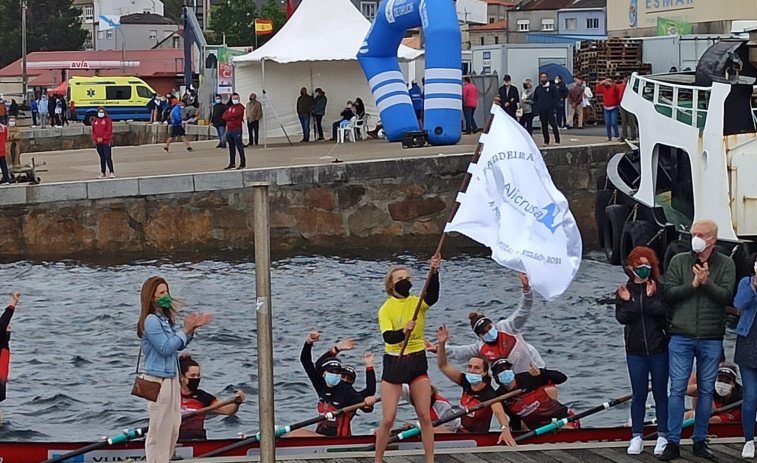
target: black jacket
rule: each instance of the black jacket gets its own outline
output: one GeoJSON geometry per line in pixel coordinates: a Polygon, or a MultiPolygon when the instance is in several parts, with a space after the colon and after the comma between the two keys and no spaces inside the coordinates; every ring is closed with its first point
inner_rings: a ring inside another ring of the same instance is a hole
{"type": "Polygon", "coordinates": [[[636,284],[630,278],[626,285],[631,297],[629,301],[624,301],[616,294],[616,318],[621,324],[625,325],[624,332],[627,353],[633,355],[651,355],[667,351],[669,336],[666,329],[667,323],[668,306],[662,297],[662,289],[659,282],[657,292],[649,298],[646,293],[646,284],[636,284]]]}
{"type": "Polygon", "coordinates": [[[514,117],[520,101],[519,93],[516,87],[512,85],[508,88],[503,85],[499,89],[500,104],[505,111],[509,114],[514,117]],[[509,107],[505,107],[506,102],[510,103],[509,107]]]}
{"type": "Polygon", "coordinates": [[[555,85],[549,83],[546,85],[540,85],[536,86],[533,96],[533,112],[538,114],[547,112],[554,111],[559,99],[559,92],[555,85]]]}
{"type": "Polygon", "coordinates": [[[212,108],[211,122],[214,127],[220,127],[225,126],[225,122],[223,119],[223,113],[227,110],[227,105],[220,103],[215,103],[212,108]]]}

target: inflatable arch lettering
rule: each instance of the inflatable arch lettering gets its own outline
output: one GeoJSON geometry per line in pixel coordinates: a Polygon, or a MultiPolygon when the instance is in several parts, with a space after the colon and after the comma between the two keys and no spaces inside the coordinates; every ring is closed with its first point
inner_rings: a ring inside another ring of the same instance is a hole
{"type": "Polygon", "coordinates": [[[377,105],[388,141],[400,141],[404,132],[420,130],[409,93],[399,66],[397,51],[407,29],[422,26],[426,44],[425,57],[424,129],[428,132],[429,142],[435,145],[448,145],[457,143],[461,137],[462,87],[461,62],[461,35],[454,0],[383,0],[379,5],[375,19],[358,54],[358,59],[367,78],[377,105]]]}

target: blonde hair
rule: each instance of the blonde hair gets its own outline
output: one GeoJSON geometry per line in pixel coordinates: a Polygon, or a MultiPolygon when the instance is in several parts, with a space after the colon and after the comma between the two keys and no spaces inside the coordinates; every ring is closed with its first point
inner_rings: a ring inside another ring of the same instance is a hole
{"type": "Polygon", "coordinates": [[[386,274],[384,278],[385,289],[386,293],[390,296],[394,296],[394,285],[392,281],[392,277],[395,272],[405,270],[410,276],[410,269],[405,266],[392,266],[386,274]]]}

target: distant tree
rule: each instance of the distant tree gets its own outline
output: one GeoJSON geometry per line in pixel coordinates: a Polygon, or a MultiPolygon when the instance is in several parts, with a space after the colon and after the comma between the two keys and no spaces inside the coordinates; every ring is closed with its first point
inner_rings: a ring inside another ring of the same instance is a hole
{"type": "Polygon", "coordinates": [[[214,33],[214,43],[222,43],[224,33],[228,46],[250,46],[255,44],[255,38],[254,21],[256,17],[259,17],[257,7],[254,0],[226,0],[228,2],[212,7],[210,27],[214,33]]]}
{"type": "Polygon", "coordinates": [[[164,17],[168,18],[172,20],[178,24],[182,22],[182,8],[184,5],[184,0],[163,0],[164,8],[164,17]]]}
{"type": "MultiPolygon", "coordinates": [[[[81,27],[80,18],[81,10],[72,6],[73,0],[28,0],[27,17],[27,49],[29,53],[36,51],[81,50],[88,33],[81,27]]],[[[19,0],[0,0],[0,43],[3,51],[0,55],[0,67],[9,64],[21,57],[21,9],[19,0]]]]}

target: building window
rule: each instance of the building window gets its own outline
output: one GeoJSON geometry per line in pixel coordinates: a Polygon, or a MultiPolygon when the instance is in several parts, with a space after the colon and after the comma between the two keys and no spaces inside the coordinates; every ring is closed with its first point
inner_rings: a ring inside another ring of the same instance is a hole
{"type": "Polygon", "coordinates": [[[99,40],[103,40],[104,38],[104,31],[98,31],[97,35],[97,39],[99,40]]]}
{"type": "Polygon", "coordinates": [[[494,38],[494,42],[495,44],[499,44],[499,36],[495,36],[494,38]]]}
{"type": "Polygon", "coordinates": [[[521,32],[529,32],[530,30],[530,21],[526,19],[520,19],[522,20],[517,20],[518,31],[521,32]]]}
{"type": "Polygon", "coordinates": [[[485,45],[485,37],[483,36],[481,37],[480,38],[480,45],[485,45]]]}
{"type": "Polygon", "coordinates": [[[106,31],[106,39],[111,40],[113,39],[113,31],[114,30],[110,29],[106,31]]]}
{"type": "Polygon", "coordinates": [[[149,39],[152,40],[156,40],[157,38],[157,30],[150,30],[149,33],[149,39]]]}
{"type": "Polygon", "coordinates": [[[174,37],[173,40],[173,48],[180,48],[180,38],[178,37],[174,37]]]}
{"type": "Polygon", "coordinates": [[[94,22],[94,7],[92,6],[86,6],[83,8],[83,12],[84,22],[86,23],[90,23],[90,24],[94,22]]]}
{"type": "Polygon", "coordinates": [[[599,29],[599,18],[587,18],[586,21],[586,25],[587,29],[599,29]]]}
{"type": "Polygon", "coordinates": [[[577,28],[577,18],[565,18],[564,22],[566,31],[567,30],[576,30],[577,28]]]}
{"type": "Polygon", "coordinates": [[[495,18],[493,17],[489,17],[488,19],[488,23],[491,24],[493,24],[495,22],[495,18]]]}
{"type": "Polygon", "coordinates": [[[370,20],[374,19],[376,15],[376,3],[371,1],[365,2],[367,1],[361,1],[360,5],[363,16],[370,20]]]}
{"type": "Polygon", "coordinates": [[[541,30],[544,31],[554,31],[555,29],[555,23],[554,19],[543,19],[541,23],[541,30]]]}

